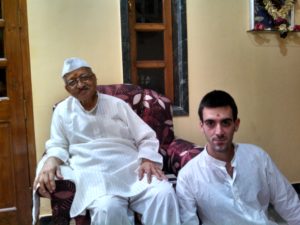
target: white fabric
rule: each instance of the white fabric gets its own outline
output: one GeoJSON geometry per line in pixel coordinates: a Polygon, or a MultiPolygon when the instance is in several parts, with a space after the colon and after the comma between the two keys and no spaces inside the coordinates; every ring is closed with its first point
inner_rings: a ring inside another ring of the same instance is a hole
{"type": "Polygon", "coordinates": [[[86,67],[91,68],[87,62],[82,59],[74,57],[70,58],[66,58],[64,62],[62,71],[61,76],[64,77],[64,75],[82,67],[86,67]]]}
{"type": "MultiPolygon", "coordinates": [[[[145,178],[139,182],[137,171],[141,159],[145,158],[153,161],[162,164],[162,156],[158,153],[159,143],[154,132],[131,108],[128,104],[118,98],[102,94],[98,94],[98,102],[95,108],[90,111],[85,111],[78,100],[71,96],[66,99],[58,105],[54,111],[51,126],[51,137],[46,143],[46,154],[40,162],[37,169],[37,175],[48,157],[53,156],[60,158],[65,164],[61,166],[64,179],[69,179],[76,183],[76,191],[70,213],[71,218],[83,212],[90,203],[97,198],[104,195],[117,195],[125,197],[129,197],[139,194],[149,186],[145,178]]],[[[33,217],[38,216],[38,199],[35,195],[34,200],[37,203],[33,210],[33,217]]]]}
{"type": "Polygon", "coordinates": [[[106,195],[98,198],[93,201],[87,208],[89,211],[91,219],[94,222],[90,225],[113,225],[117,224],[124,225],[130,225],[134,224],[133,212],[128,208],[128,198],[119,197],[119,196],[110,195],[106,195]],[[107,224],[108,220],[111,223],[107,224]]]}
{"type": "Polygon", "coordinates": [[[300,203],[296,192],[272,161],[268,154],[258,147],[250,144],[237,144],[235,147],[235,155],[232,161],[232,166],[235,168],[232,179],[228,174],[225,167],[225,162],[216,159],[212,157],[207,153],[206,149],[183,167],[179,173],[177,181],[176,191],[180,208],[181,222],[186,225],[194,225],[199,224],[197,212],[204,225],[263,225],[272,225],[276,223],[268,219],[267,211],[270,202],[272,203],[277,212],[291,225],[300,225],[300,203]]]}
{"type": "Polygon", "coordinates": [[[128,198],[108,195],[101,197],[92,202],[87,208],[95,225],[126,225],[133,224],[132,217],[128,216],[129,213],[131,216],[133,211],[142,214],[142,223],[148,225],[180,225],[179,212],[177,202],[176,195],[172,186],[168,181],[164,181],[157,183],[155,182],[152,184],[145,190],[136,196],[128,198]],[[108,220],[110,223],[106,224],[108,220]]]}

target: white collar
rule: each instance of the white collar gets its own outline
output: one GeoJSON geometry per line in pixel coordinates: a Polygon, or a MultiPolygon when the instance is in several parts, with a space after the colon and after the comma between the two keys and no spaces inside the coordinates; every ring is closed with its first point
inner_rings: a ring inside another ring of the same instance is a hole
{"type": "MultiPolygon", "coordinates": [[[[207,150],[207,146],[205,146],[204,152],[203,150],[204,156],[205,158],[208,163],[213,165],[217,167],[224,168],[226,164],[226,162],[215,158],[208,154],[207,150]]],[[[238,149],[238,145],[237,144],[233,144],[234,146],[234,155],[232,161],[231,159],[231,164],[234,168],[236,165],[236,154],[238,149]]]]}

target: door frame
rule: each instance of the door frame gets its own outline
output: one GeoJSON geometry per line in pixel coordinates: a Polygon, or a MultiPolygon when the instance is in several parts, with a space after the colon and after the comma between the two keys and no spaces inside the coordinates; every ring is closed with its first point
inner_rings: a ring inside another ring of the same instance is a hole
{"type": "Polygon", "coordinates": [[[21,67],[22,71],[23,82],[24,100],[24,107],[26,118],[27,141],[27,146],[28,156],[29,162],[28,162],[30,174],[30,184],[31,184],[30,188],[32,189],[32,187],[35,175],[36,163],[36,150],[35,145],[34,122],[33,112],[32,89],[31,82],[30,63],[29,40],[28,28],[27,5],[27,0],[18,0],[19,5],[20,37],[20,41],[22,60],[21,58],[22,63],[21,67]]]}

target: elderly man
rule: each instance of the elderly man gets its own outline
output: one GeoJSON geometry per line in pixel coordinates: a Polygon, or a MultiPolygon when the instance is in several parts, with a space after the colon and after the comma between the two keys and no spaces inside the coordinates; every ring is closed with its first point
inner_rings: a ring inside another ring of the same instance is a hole
{"type": "Polygon", "coordinates": [[[79,58],[67,58],[63,64],[62,77],[65,83],[65,88],[71,96],[58,104],[53,114],[50,139],[46,143],[46,153],[38,165],[37,174],[34,184],[34,189],[39,191],[42,196],[48,197],[51,192],[55,191],[55,179],[70,179],[76,184],[76,192],[70,213],[71,217],[81,214],[88,210],[91,216],[91,224],[96,225],[124,225],[131,224],[128,214],[129,210],[142,214],[142,223],[149,225],[175,225],[180,223],[176,196],[171,184],[166,180],[162,170],[162,157],[158,152],[159,144],[154,131],[138,117],[128,104],[118,98],[99,93],[96,89],[97,79],[90,66],[83,60],[79,58]]]}
{"type": "Polygon", "coordinates": [[[229,94],[223,91],[216,90],[208,93],[203,98],[200,104],[198,113],[200,120],[200,127],[207,140],[207,144],[203,152],[194,158],[179,172],[176,189],[180,208],[181,218],[183,225],[199,225],[198,215],[205,225],[273,225],[278,224],[269,218],[268,211],[269,204],[272,203],[276,211],[291,225],[300,225],[300,202],[297,194],[286,178],[282,174],[275,165],[267,153],[257,146],[250,144],[241,144],[233,143],[234,134],[238,129],[240,124],[240,120],[237,116],[238,110],[234,100],[229,94]]]}

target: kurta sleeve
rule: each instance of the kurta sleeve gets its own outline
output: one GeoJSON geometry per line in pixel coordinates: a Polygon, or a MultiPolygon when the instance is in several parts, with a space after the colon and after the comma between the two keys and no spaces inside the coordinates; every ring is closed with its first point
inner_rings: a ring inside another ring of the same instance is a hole
{"type": "Polygon", "coordinates": [[[191,187],[195,186],[189,183],[189,178],[182,173],[180,171],[177,179],[176,188],[176,192],[179,205],[180,215],[182,225],[198,225],[200,224],[199,219],[197,213],[197,206],[196,201],[193,196],[191,188],[191,187]]]}
{"type": "Polygon", "coordinates": [[[269,156],[267,154],[266,160],[268,184],[271,191],[271,197],[270,201],[273,205],[275,209],[280,215],[284,219],[288,222],[289,225],[300,225],[300,201],[298,195],[292,186],[286,178],[279,170],[269,156]]]}
{"type": "MultiPolygon", "coordinates": [[[[63,161],[66,162],[69,157],[68,155],[69,155],[67,151],[66,152],[67,146],[67,142],[63,131],[61,118],[60,120],[59,115],[59,110],[55,110],[52,117],[51,128],[51,135],[50,139],[46,142],[46,153],[38,163],[36,170],[36,175],[35,179],[37,179],[37,177],[41,170],[45,162],[49,157],[53,156],[59,158],[63,161]]],[[[40,207],[40,198],[36,190],[33,190],[33,198],[32,219],[33,217],[32,224],[34,225],[37,223],[40,211],[39,209],[40,207]]]]}
{"type": "Polygon", "coordinates": [[[58,106],[54,111],[52,118],[50,134],[50,138],[46,143],[46,157],[48,158],[52,156],[58,158],[64,162],[66,162],[69,158],[69,154],[68,149],[69,143],[67,139],[67,136],[66,131],[64,128],[64,116],[63,111],[60,106],[59,104],[58,106]]]}
{"type": "Polygon", "coordinates": [[[157,138],[156,137],[156,133],[134,112],[128,104],[124,102],[124,106],[121,107],[124,109],[124,112],[129,129],[138,151],[138,158],[141,159],[143,158],[162,164],[162,156],[158,153],[159,147],[159,142],[157,138]]]}

